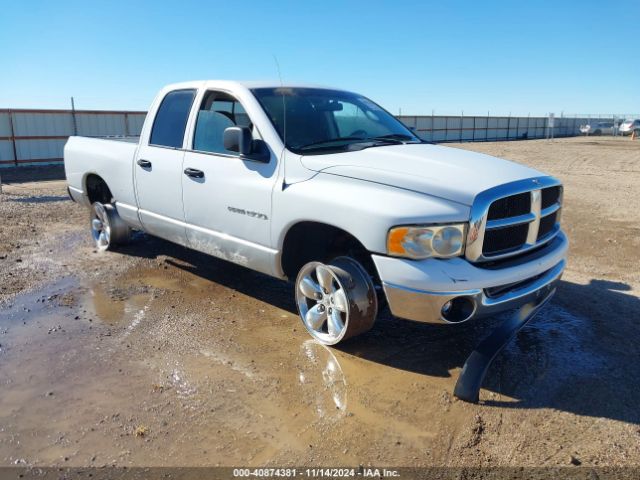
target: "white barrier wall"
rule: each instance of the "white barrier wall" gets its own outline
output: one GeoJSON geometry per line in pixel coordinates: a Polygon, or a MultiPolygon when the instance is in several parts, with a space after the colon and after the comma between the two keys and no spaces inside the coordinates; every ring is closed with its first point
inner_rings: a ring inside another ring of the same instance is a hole
{"type": "Polygon", "coordinates": [[[132,111],[87,111],[79,110],[74,112],[70,110],[0,110],[0,167],[51,164],[60,164],[63,160],[63,148],[69,136],[77,135],[103,137],[108,136],[136,136],[140,134],[146,112],[132,111]]]}
{"type": "Polygon", "coordinates": [[[580,118],[556,117],[552,133],[548,126],[548,117],[505,117],[483,116],[397,116],[403,123],[414,130],[423,140],[437,142],[492,141],[544,138],[553,133],[553,137],[580,136],[579,125],[602,121],[612,122],[612,118],[580,118]]]}
{"type": "MultiPolygon", "coordinates": [[[[70,135],[77,135],[101,137],[106,136],[136,136],[140,134],[146,113],[139,111],[25,110],[0,110],[0,168],[25,165],[62,164],[64,144],[70,135]]],[[[447,116],[399,116],[398,118],[425,140],[436,142],[490,141],[545,138],[550,134],[547,117],[447,116]]],[[[580,135],[579,126],[591,122],[612,121],[611,118],[565,118],[555,118],[553,136],[560,137],[580,135]]]]}

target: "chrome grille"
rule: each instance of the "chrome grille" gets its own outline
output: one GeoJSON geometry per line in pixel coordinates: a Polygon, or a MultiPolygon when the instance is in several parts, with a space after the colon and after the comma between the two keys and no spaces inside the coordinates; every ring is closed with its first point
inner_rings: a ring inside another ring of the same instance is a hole
{"type": "Polygon", "coordinates": [[[520,248],[526,241],[528,233],[528,224],[520,224],[514,226],[491,230],[486,230],[482,251],[484,256],[488,256],[509,251],[520,248]]]}
{"type": "Polygon", "coordinates": [[[561,190],[561,186],[556,186],[554,187],[550,187],[542,190],[541,208],[545,209],[552,206],[560,201],[561,190]]]}
{"type": "Polygon", "coordinates": [[[523,193],[507,197],[494,201],[489,208],[488,216],[488,220],[493,220],[512,217],[530,212],[531,206],[531,197],[528,191],[523,193]]]}
{"type": "Polygon", "coordinates": [[[491,261],[520,254],[544,244],[553,238],[559,230],[560,213],[562,198],[562,187],[557,179],[550,177],[540,177],[506,184],[483,192],[477,196],[472,207],[469,232],[467,237],[466,258],[474,262],[491,261]]]}
{"type": "Polygon", "coordinates": [[[547,235],[553,232],[556,225],[557,216],[557,212],[554,212],[540,219],[540,223],[537,238],[539,240],[543,239],[547,235]]]}

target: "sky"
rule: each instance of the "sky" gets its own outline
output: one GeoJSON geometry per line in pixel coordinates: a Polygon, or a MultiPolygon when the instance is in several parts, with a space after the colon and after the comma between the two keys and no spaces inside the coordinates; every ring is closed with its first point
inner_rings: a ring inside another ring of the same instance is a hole
{"type": "Polygon", "coordinates": [[[466,114],[527,115],[640,112],[640,2],[544,0],[534,2],[506,1],[341,1],[337,0],[147,1],[66,1],[0,0],[0,108],[69,108],[71,95],[75,98],[76,108],[146,110],[156,93],[165,84],[180,81],[206,79],[279,80],[276,58],[284,82],[308,82],[351,90],[367,96],[396,114],[466,114]]]}

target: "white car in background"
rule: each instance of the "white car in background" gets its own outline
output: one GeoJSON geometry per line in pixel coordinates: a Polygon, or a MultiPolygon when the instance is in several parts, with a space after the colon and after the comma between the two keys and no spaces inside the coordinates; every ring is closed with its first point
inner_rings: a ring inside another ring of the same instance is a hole
{"type": "Polygon", "coordinates": [[[582,134],[589,135],[613,135],[615,132],[615,126],[613,122],[595,122],[585,125],[581,125],[579,129],[582,134]]]}
{"type": "Polygon", "coordinates": [[[640,130],[640,119],[635,119],[637,120],[625,120],[625,121],[621,123],[620,128],[619,130],[622,135],[629,135],[635,130],[640,130]]]}

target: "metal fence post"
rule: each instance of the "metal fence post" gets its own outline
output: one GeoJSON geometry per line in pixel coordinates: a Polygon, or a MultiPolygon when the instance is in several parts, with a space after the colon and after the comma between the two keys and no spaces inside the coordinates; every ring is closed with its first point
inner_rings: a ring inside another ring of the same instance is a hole
{"type": "Polygon", "coordinates": [[[444,140],[445,142],[447,141],[448,133],[448,122],[449,116],[445,116],[444,118],[445,122],[445,136],[444,140]]]}
{"type": "Polygon", "coordinates": [[[76,118],[75,107],[74,99],[75,98],[71,97],[71,104],[72,118],[73,126],[74,136],[77,136],[78,132],[77,127],[77,122],[76,118]]]}
{"type": "Polygon", "coordinates": [[[485,141],[488,141],[489,120],[489,118],[490,113],[488,110],[487,114],[485,130],[485,141]]]}
{"type": "Polygon", "coordinates": [[[431,122],[431,128],[430,126],[431,132],[431,141],[434,141],[434,109],[432,109],[431,122]]]}
{"type": "Polygon", "coordinates": [[[547,116],[544,122],[545,127],[544,128],[544,133],[545,139],[549,140],[549,130],[548,113],[547,116]]]}
{"type": "Polygon", "coordinates": [[[473,124],[472,137],[472,141],[475,142],[476,135],[475,137],[476,129],[476,117],[474,114],[473,119],[473,124]]]}
{"type": "Polygon", "coordinates": [[[9,118],[10,130],[13,153],[14,159],[14,166],[18,166],[17,148],[16,145],[15,132],[13,112],[10,108],[8,112],[9,118]]]}
{"type": "Polygon", "coordinates": [[[124,130],[125,137],[128,137],[129,135],[130,130],[129,125],[129,117],[127,111],[126,113],[125,111],[124,116],[125,132],[124,130]]]}

